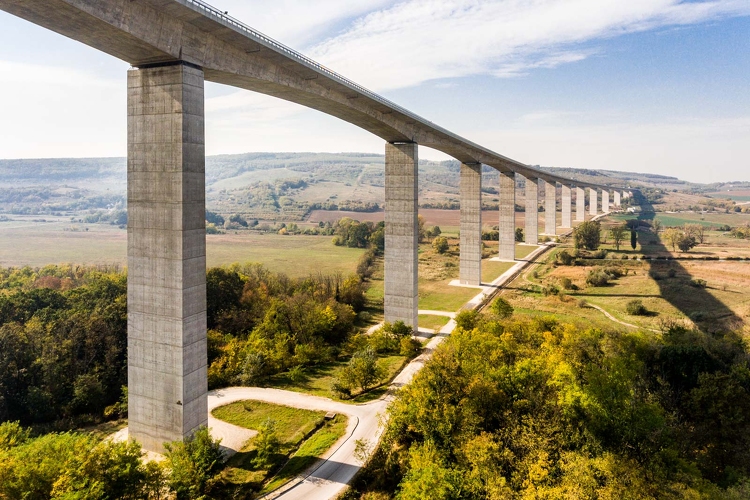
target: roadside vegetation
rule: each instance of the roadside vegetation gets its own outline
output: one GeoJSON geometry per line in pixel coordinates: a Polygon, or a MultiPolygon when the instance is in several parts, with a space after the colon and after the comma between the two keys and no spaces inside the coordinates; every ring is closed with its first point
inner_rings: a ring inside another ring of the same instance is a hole
{"type": "Polygon", "coordinates": [[[495,313],[479,319],[472,329],[458,327],[389,409],[390,419],[382,442],[348,494],[348,498],[452,499],[457,498],[529,499],[534,498],[693,498],[742,499],[750,494],[750,442],[750,358],[739,335],[728,331],[718,336],[674,325],[659,335],[581,328],[559,321],[552,316],[532,318],[517,314],[503,321],[495,313]]]}

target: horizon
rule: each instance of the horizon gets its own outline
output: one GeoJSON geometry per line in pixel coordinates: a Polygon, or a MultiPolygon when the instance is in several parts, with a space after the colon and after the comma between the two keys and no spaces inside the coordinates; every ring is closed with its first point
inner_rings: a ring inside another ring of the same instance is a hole
{"type": "MultiPolygon", "coordinates": [[[[257,3],[226,0],[210,2],[234,17],[441,126],[525,164],[569,168],[658,173],[704,183],[749,179],[746,158],[750,157],[750,98],[744,90],[750,70],[750,5],[734,0],[699,2],[663,0],[646,5],[618,2],[603,4],[582,0],[563,4],[555,0],[516,5],[504,0],[480,2],[456,0],[449,9],[443,2],[369,0],[352,6],[336,0],[312,7],[298,0],[256,9],[257,3]],[[504,20],[503,30],[496,29],[499,18],[504,20]],[[463,36],[469,28],[474,36],[463,36]]],[[[0,11],[0,61],[0,103],[9,118],[0,125],[0,156],[10,159],[45,158],[124,157],[125,148],[125,81],[126,63],[0,11]]],[[[382,140],[345,122],[303,107],[263,95],[213,84],[206,84],[206,144],[208,156],[249,152],[359,152],[383,154],[382,140]]],[[[448,159],[446,155],[421,146],[419,157],[434,160],[448,159]]]]}

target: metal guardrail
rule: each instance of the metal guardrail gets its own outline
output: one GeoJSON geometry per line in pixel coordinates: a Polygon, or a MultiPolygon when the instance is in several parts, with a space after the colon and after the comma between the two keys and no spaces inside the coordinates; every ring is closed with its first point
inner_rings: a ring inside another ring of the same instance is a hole
{"type": "Polygon", "coordinates": [[[285,53],[291,57],[313,69],[323,73],[335,80],[381,103],[397,110],[407,115],[427,121],[404,108],[347,78],[329,69],[308,57],[265,35],[214,7],[200,0],[184,0],[187,2],[205,11],[210,14],[248,34],[253,38],[257,39],[285,53]]]}
{"type": "MultiPolygon", "coordinates": [[[[312,70],[322,73],[333,80],[367,97],[401,113],[415,120],[423,123],[453,138],[480,150],[526,169],[537,172],[543,177],[549,177],[564,180],[569,180],[511,159],[489,150],[475,143],[457,135],[427,119],[420,116],[337,73],[295,50],[269,37],[207,3],[202,0],[179,0],[197,8],[221,23],[232,27],[247,35],[262,44],[273,48],[283,53],[312,70]]],[[[591,183],[582,183],[587,186],[591,186],[591,183]]]]}

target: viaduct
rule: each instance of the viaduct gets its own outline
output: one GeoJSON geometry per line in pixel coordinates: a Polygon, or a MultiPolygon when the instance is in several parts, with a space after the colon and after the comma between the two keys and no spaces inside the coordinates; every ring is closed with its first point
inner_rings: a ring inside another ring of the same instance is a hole
{"type": "Polygon", "coordinates": [[[611,193],[616,207],[624,194],[607,186],[578,182],[527,166],[467,140],[391,102],[198,0],[0,0],[0,9],[131,63],[127,76],[128,104],[127,202],[128,206],[128,368],[130,435],[149,450],[162,451],[162,442],[182,439],[207,421],[207,384],[205,218],[204,81],[216,82],[281,98],[332,115],[380,136],[385,142],[385,319],[417,326],[417,268],[418,144],[436,149],[460,160],[460,282],[479,286],[481,278],[481,165],[493,167],[500,173],[499,258],[514,260],[515,177],[522,176],[526,183],[526,243],[538,243],[538,190],[543,186],[545,202],[544,234],[556,233],[556,185],[561,184],[562,227],[572,227],[572,198],[575,191],[575,221],[584,221],[586,190],[591,214],[609,211],[611,193]]]}

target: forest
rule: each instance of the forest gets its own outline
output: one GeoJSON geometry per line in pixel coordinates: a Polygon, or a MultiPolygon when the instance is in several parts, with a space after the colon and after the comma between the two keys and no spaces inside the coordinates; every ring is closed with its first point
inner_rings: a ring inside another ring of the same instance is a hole
{"type": "MultiPolygon", "coordinates": [[[[66,430],[114,416],[124,416],[127,407],[121,401],[127,379],[127,274],[118,268],[50,265],[40,269],[24,268],[0,268],[0,421],[15,421],[41,429],[66,430]]],[[[209,383],[211,388],[229,385],[258,383],[266,377],[297,366],[303,367],[335,359],[354,330],[358,312],[364,307],[366,285],[359,276],[318,275],[297,279],[271,272],[256,263],[209,269],[207,273],[207,298],[209,383]]]]}
{"type": "Polygon", "coordinates": [[[549,317],[501,319],[496,315],[459,318],[459,326],[410,385],[401,391],[389,410],[390,418],[382,443],[371,455],[371,460],[348,494],[348,498],[450,499],[477,498],[500,499],[670,499],[674,498],[745,499],[750,496],[750,378],[747,351],[741,338],[734,334],[710,335],[671,324],[661,334],[584,330],[549,317]]]}

